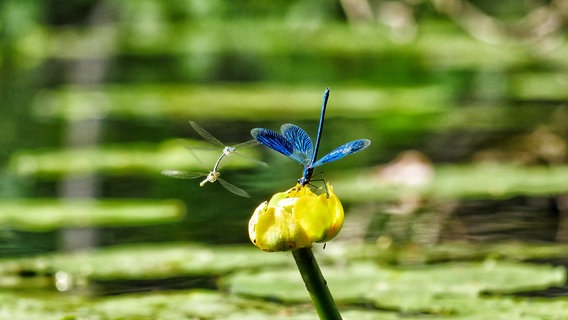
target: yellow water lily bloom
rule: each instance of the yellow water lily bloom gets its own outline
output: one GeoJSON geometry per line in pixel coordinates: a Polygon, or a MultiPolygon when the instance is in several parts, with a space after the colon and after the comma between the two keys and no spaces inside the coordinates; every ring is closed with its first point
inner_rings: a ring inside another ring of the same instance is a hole
{"type": "Polygon", "coordinates": [[[284,192],[275,193],[269,201],[265,201],[256,208],[249,222],[249,236],[254,245],[265,251],[281,251],[292,250],[307,247],[311,247],[313,242],[326,242],[335,237],[341,228],[344,220],[344,212],[342,206],[331,185],[326,181],[326,192],[318,195],[311,191],[308,185],[303,186],[299,184],[284,192]]]}

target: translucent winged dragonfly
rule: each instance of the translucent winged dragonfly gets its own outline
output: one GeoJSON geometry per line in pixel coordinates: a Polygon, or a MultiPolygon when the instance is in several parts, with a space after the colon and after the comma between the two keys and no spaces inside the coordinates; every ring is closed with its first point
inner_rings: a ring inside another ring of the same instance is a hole
{"type": "MultiPolygon", "coordinates": [[[[225,180],[220,177],[221,174],[219,170],[221,161],[226,155],[223,153],[217,160],[213,168],[209,173],[201,172],[191,172],[175,170],[163,170],[161,174],[175,178],[182,179],[193,179],[202,177],[206,178],[198,184],[202,187],[208,182],[213,183],[217,181],[226,189],[231,192],[239,196],[246,197],[250,197],[250,195],[244,190],[232,184],[225,180]]],[[[201,162],[198,157],[194,155],[199,162],[201,162]]]]}
{"type": "Polygon", "coordinates": [[[329,89],[325,89],[321,113],[315,147],[313,147],[312,141],[307,133],[302,129],[296,125],[287,123],[281,126],[281,134],[272,130],[263,128],[256,128],[251,130],[251,135],[260,143],[274,150],[283,154],[304,166],[303,176],[298,181],[301,185],[305,185],[309,183],[313,174],[314,168],[329,162],[335,161],[349,155],[365,149],[370,145],[371,141],[367,139],[362,139],[351,141],[336,148],[332,151],[316,161],[324,122],[326,108],[329,95],[329,89]]]}
{"type": "MultiPolygon", "coordinates": [[[[221,174],[219,170],[221,167],[221,162],[224,158],[235,154],[263,165],[267,165],[264,162],[245,156],[237,152],[237,149],[258,144],[260,143],[253,139],[233,146],[227,146],[196,123],[190,120],[190,124],[197,133],[206,140],[215,145],[223,148],[221,154],[215,163],[213,169],[209,173],[201,172],[196,173],[176,170],[166,170],[162,171],[162,174],[175,178],[184,179],[192,179],[202,177],[206,177],[200,184],[201,188],[208,182],[213,183],[217,181],[230,192],[243,197],[251,197],[248,193],[242,189],[228,182],[220,177],[221,174]]],[[[205,167],[205,166],[197,156],[193,153],[192,149],[200,149],[191,147],[190,150],[196,159],[205,167]]]]}

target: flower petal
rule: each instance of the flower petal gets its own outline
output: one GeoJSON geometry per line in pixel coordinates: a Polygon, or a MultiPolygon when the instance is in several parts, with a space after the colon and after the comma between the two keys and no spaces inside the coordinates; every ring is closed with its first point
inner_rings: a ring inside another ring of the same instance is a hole
{"type": "Polygon", "coordinates": [[[311,243],[301,226],[292,216],[289,212],[279,207],[271,206],[265,206],[266,201],[258,207],[255,211],[249,222],[249,236],[252,242],[259,248],[265,251],[282,251],[291,250],[304,247],[310,247],[311,243]]]}
{"type": "Polygon", "coordinates": [[[336,236],[343,224],[344,214],[342,206],[331,185],[326,183],[326,194],[316,195],[308,186],[297,185],[284,192],[276,193],[268,202],[264,202],[257,207],[249,222],[249,236],[254,245],[265,251],[277,251],[292,250],[304,247],[310,247],[313,242],[325,242],[336,236]]]}
{"type": "Polygon", "coordinates": [[[294,217],[302,226],[309,238],[313,242],[326,242],[336,236],[343,224],[344,216],[342,205],[329,184],[327,184],[327,189],[329,194],[322,194],[318,196],[308,197],[303,197],[298,200],[295,206],[294,217]]]}

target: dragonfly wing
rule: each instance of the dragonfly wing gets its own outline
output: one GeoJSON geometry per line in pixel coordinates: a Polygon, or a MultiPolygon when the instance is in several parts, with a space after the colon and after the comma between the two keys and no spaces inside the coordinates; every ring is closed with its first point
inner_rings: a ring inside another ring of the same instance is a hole
{"type": "Polygon", "coordinates": [[[192,149],[188,149],[188,150],[191,154],[201,166],[203,169],[207,169],[207,166],[203,162],[192,149]]]}
{"type": "Polygon", "coordinates": [[[239,152],[235,151],[234,154],[240,157],[256,163],[256,164],[264,166],[268,166],[266,162],[250,157],[239,152]]]}
{"type": "Polygon", "coordinates": [[[188,150],[201,150],[206,151],[219,150],[219,148],[215,147],[201,147],[187,146],[183,146],[188,150]]]}
{"type": "Polygon", "coordinates": [[[236,186],[221,178],[217,178],[217,181],[219,181],[221,185],[229,191],[239,196],[244,197],[250,197],[250,196],[247,192],[240,188],[236,186]]]}
{"type": "Polygon", "coordinates": [[[236,149],[253,146],[258,145],[259,143],[257,140],[253,139],[247,141],[231,146],[236,149]]]}
{"type": "Polygon", "coordinates": [[[309,165],[312,160],[313,156],[313,145],[311,139],[307,133],[297,125],[287,123],[281,126],[281,131],[284,137],[292,144],[294,149],[293,152],[295,158],[299,160],[305,166],[309,165]]]}
{"type": "Polygon", "coordinates": [[[162,170],[161,174],[174,178],[181,179],[192,179],[205,176],[209,175],[206,173],[196,173],[183,171],[166,169],[168,170],[162,170]]]}
{"type": "Polygon", "coordinates": [[[302,160],[298,158],[294,155],[294,146],[281,134],[276,132],[269,129],[261,128],[255,128],[251,130],[251,134],[257,141],[266,146],[289,157],[294,160],[298,162],[303,164],[302,160]]]}
{"type": "Polygon", "coordinates": [[[367,139],[361,139],[359,140],[355,140],[347,143],[338,147],[314,163],[311,167],[315,167],[317,166],[340,159],[346,156],[357,152],[365,149],[370,145],[371,141],[367,139]]]}
{"type": "Polygon", "coordinates": [[[195,131],[202,137],[206,140],[214,144],[224,147],[225,145],[219,140],[213,136],[203,128],[196,123],[192,121],[189,121],[190,124],[195,131]]]}

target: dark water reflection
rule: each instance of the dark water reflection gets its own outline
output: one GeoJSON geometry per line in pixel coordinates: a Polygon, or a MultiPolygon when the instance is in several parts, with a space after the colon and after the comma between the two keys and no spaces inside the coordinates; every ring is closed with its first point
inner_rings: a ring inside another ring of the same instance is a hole
{"type": "Polygon", "coordinates": [[[361,205],[353,207],[346,221],[347,228],[354,224],[359,231],[349,230],[345,232],[369,241],[374,241],[382,236],[389,236],[397,243],[415,243],[429,246],[444,242],[463,241],[478,243],[503,241],[507,242],[514,241],[540,243],[552,243],[565,240],[566,230],[566,211],[559,202],[563,202],[565,197],[560,196],[540,197],[517,196],[509,199],[496,200],[488,199],[476,199],[446,202],[434,201],[424,204],[414,209],[412,213],[403,213],[399,211],[401,203],[386,203],[361,205]],[[370,216],[367,212],[373,212],[370,216]]]}
{"type": "Polygon", "coordinates": [[[495,241],[503,241],[553,242],[563,238],[566,233],[565,227],[566,211],[562,210],[560,202],[564,201],[563,197],[533,197],[520,196],[509,199],[488,201],[474,200],[463,201],[457,206],[447,224],[442,239],[452,240],[495,241]]]}

